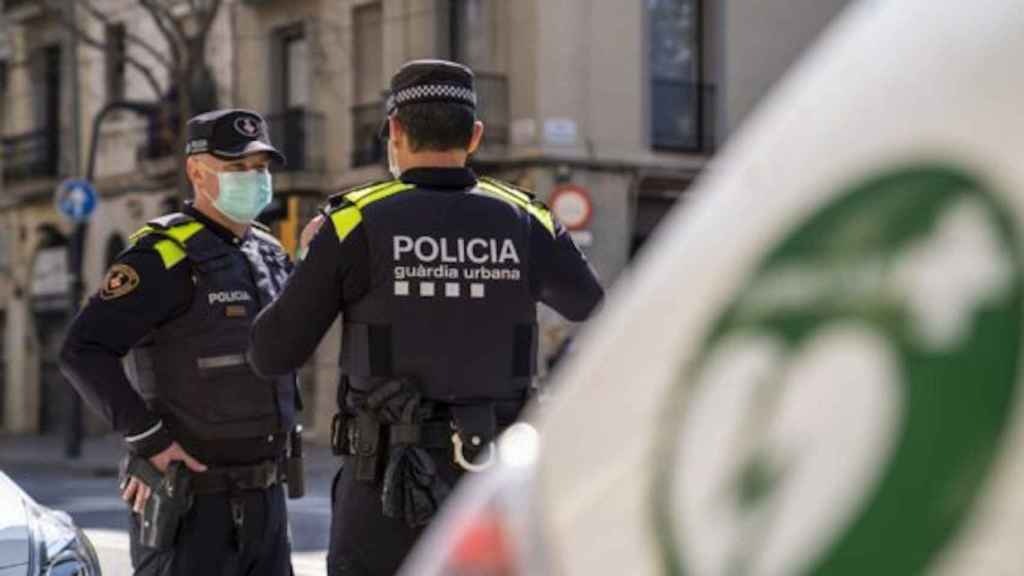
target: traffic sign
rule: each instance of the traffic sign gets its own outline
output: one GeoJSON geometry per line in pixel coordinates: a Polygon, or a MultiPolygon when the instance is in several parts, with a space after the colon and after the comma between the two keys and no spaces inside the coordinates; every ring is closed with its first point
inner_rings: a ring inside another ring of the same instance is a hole
{"type": "Polygon", "coordinates": [[[58,212],[74,222],[85,222],[96,209],[98,202],[98,195],[95,189],[89,181],[82,179],[69,179],[62,182],[56,189],[55,202],[58,212]]]}
{"type": "Polygon", "coordinates": [[[564,184],[557,187],[552,193],[550,201],[552,211],[562,224],[570,231],[583,230],[588,226],[592,215],[592,203],[589,193],[586,188],[573,184],[564,184]]]}

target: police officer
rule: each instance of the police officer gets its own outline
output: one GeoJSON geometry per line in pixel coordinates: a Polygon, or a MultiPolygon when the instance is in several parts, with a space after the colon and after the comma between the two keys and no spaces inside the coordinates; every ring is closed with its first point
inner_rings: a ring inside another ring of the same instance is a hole
{"type": "Polygon", "coordinates": [[[427,60],[407,63],[392,78],[386,126],[390,170],[397,179],[354,188],[332,197],[322,219],[311,223],[309,252],[278,299],[259,315],[253,329],[250,360],[262,374],[286,374],[304,363],[340,312],[343,318],[342,377],[333,444],[346,457],[334,485],[328,572],[335,575],[381,575],[395,572],[425,525],[461,475],[491,462],[494,436],[516,419],[526,400],[535,370],[537,339],[536,303],[543,301],[572,321],[583,321],[600,302],[604,292],[581,252],[546,207],[528,192],[494,179],[477,178],[466,166],[467,157],[479,147],[484,127],[474,116],[477,102],[471,70],[447,61],[427,60]]]}
{"type": "Polygon", "coordinates": [[[299,399],[293,371],[283,371],[273,379],[255,375],[244,360],[251,324],[259,310],[279,294],[292,267],[289,259],[274,237],[253,219],[272,201],[271,162],[284,163],[284,156],[270,144],[263,118],[246,110],[220,110],[196,116],[188,124],[186,171],[196,194],[183,211],[155,219],[133,236],[131,245],[108,271],[102,286],[73,321],[61,354],[61,369],[80,394],[126,439],[134,463],[147,462],[160,474],[180,460],[189,468],[189,504],[178,526],[161,527],[173,532],[169,546],[157,548],[142,536],[165,518],[142,517],[157,487],[136,473],[122,485],[124,499],[132,502],[131,555],[136,574],[213,575],[286,575],[291,573],[282,463],[299,399]]]}

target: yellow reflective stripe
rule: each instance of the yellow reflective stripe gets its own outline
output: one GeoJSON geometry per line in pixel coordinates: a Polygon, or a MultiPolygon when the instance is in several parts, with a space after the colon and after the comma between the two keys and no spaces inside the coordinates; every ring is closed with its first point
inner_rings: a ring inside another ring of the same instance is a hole
{"type": "Polygon", "coordinates": [[[202,229],[202,224],[195,221],[165,230],[150,226],[146,226],[131,235],[130,240],[133,244],[148,234],[154,233],[170,238],[157,241],[153,247],[161,257],[165,267],[169,269],[181,261],[187,256],[181,245],[202,229]]]}
{"type": "Polygon", "coordinates": [[[485,177],[480,180],[497,187],[515,196],[524,202],[531,203],[534,199],[527,194],[499,180],[488,177],[485,177]]]}
{"type": "Polygon", "coordinates": [[[153,227],[145,226],[132,234],[129,238],[130,242],[134,243],[144,236],[154,231],[153,227]]]}
{"type": "Polygon", "coordinates": [[[353,203],[379,190],[393,186],[396,184],[400,184],[400,182],[396,180],[392,180],[386,182],[370,185],[367,188],[351,192],[344,194],[344,197],[353,203]]]}
{"type": "Polygon", "coordinates": [[[331,214],[331,219],[339,239],[339,241],[344,241],[349,234],[362,220],[361,213],[357,207],[349,206],[331,214]]]}
{"type": "Polygon", "coordinates": [[[189,238],[194,235],[202,229],[202,225],[198,222],[191,222],[189,223],[173,227],[163,232],[178,241],[184,243],[189,238]]]}
{"type": "Polygon", "coordinates": [[[369,204],[400,192],[414,188],[413,185],[397,182],[380,189],[374,189],[371,194],[362,195],[357,199],[353,200],[357,207],[362,208],[369,204]]]}
{"type": "Polygon", "coordinates": [[[549,211],[531,201],[527,201],[521,193],[512,193],[505,188],[497,185],[489,181],[481,180],[480,183],[482,189],[500,198],[510,202],[524,209],[541,223],[550,234],[555,235],[555,230],[554,221],[549,211]]]}
{"type": "Polygon", "coordinates": [[[185,251],[178,245],[174,241],[165,239],[158,242],[154,245],[154,249],[158,252],[161,257],[166,268],[169,269],[184,259],[186,255],[185,251]]]}

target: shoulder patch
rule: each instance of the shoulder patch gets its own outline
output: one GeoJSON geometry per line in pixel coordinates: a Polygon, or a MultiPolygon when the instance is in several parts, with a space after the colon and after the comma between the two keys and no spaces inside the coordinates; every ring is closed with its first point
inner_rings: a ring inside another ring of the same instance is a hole
{"type": "Polygon", "coordinates": [[[130,266],[125,264],[115,264],[110,268],[105,277],[98,296],[103,300],[112,300],[121,297],[135,290],[140,285],[140,278],[136,270],[130,266]]]}

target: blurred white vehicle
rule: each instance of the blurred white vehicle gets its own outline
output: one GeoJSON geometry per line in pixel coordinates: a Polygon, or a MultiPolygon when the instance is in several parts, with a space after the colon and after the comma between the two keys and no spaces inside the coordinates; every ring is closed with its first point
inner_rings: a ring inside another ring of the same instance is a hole
{"type": "Polygon", "coordinates": [[[82,531],[76,527],[66,513],[49,509],[39,505],[7,476],[0,471],[0,576],[101,576],[100,565],[92,545],[82,531]]]}
{"type": "Polygon", "coordinates": [[[620,284],[557,380],[554,399],[501,439],[502,464],[466,483],[411,556],[406,575],[854,575],[875,574],[1024,575],[1024,410],[1020,381],[1024,290],[1024,73],[1024,5],[1018,0],[867,0],[849,10],[730,142],[686,205],[668,218],[632,273],[620,284]]]}

